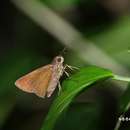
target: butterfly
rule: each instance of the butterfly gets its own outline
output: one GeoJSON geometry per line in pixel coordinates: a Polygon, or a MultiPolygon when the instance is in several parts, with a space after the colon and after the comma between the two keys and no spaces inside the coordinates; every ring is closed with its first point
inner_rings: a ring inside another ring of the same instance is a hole
{"type": "Polygon", "coordinates": [[[33,71],[28,74],[27,74],[24,76],[23,76],[17,80],[16,79],[15,85],[20,89],[26,92],[33,93],[37,95],[38,96],[43,98],[47,96],[48,97],[50,97],[56,88],[58,84],[60,90],[60,85],[59,80],[60,78],[63,74],[64,71],[69,77],[69,75],[65,70],[65,69],[67,65],[63,66],[64,58],[61,56],[56,56],[53,60],[51,64],[46,65],[33,71]]]}

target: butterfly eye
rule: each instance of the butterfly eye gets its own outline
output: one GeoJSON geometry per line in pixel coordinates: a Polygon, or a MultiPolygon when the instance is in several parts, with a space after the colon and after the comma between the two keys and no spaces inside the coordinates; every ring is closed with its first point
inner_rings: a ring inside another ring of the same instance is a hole
{"type": "Polygon", "coordinates": [[[57,62],[61,62],[61,58],[57,58],[57,62]]]}

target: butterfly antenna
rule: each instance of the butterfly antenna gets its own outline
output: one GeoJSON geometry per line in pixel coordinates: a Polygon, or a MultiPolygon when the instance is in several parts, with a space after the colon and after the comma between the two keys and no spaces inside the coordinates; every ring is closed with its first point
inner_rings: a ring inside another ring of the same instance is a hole
{"type": "Polygon", "coordinates": [[[62,56],[63,55],[67,52],[67,47],[62,48],[64,49],[58,54],[62,56]]]}

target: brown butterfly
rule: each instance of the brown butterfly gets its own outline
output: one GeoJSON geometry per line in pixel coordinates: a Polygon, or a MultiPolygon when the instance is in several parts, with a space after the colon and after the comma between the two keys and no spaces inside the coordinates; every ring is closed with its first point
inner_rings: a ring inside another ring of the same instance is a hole
{"type": "Polygon", "coordinates": [[[54,91],[57,85],[59,84],[59,89],[60,87],[59,80],[60,78],[63,74],[64,71],[68,76],[68,74],[65,70],[66,67],[68,66],[70,69],[70,66],[66,65],[65,66],[63,65],[64,59],[62,56],[56,56],[51,64],[46,65],[40,68],[35,70],[28,74],[18,79],[15,83],[16,86],[24,91],[31,93],[35,93],[37,96],[42,97],[44,98],[45,96],[50,97],[54,91]]]}

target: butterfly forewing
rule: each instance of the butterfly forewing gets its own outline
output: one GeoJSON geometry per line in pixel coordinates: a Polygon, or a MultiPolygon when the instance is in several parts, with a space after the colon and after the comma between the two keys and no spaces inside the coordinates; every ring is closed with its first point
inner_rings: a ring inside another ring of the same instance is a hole
{"type": "Polygon", "coordinates": [[[52,69],[53,65],[47,65],[45,66],[35,70],[28,74],[22,77],[15,82],[15,84],[16,86],[24,91],[32,93],[36,93],[35,94],[41,97],[45,97],[47,88],[51,78],[52,74],[52,69]]]}

